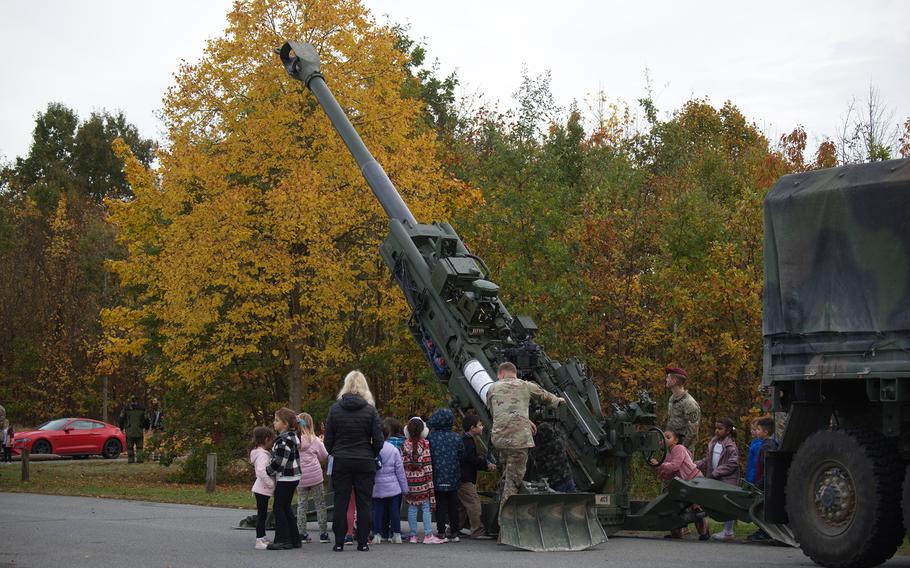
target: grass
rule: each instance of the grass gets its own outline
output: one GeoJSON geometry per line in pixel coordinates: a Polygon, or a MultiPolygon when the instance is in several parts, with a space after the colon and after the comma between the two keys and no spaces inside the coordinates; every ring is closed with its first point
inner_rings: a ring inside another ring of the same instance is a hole
{"type": "Polygon", "coordinates": [[[256,507],[250,489],[252,483],[241,485],[219,485],[214,493],[206,493],[204,485],[175,483],[167,480],[174,470],[155,463],[131,464],[121,461],[97,460],[64,460],[33,462],[29,464],[30,480],[26,482],[21,481],[21,466],[18,462],[0,467],[0,491],[111,498],[251,509],[256,507]]]}

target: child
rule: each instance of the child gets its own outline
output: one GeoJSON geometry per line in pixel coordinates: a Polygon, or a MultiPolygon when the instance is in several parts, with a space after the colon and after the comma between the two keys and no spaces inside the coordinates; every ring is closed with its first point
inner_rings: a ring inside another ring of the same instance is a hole
{"type": "Polygon", "coordinates": [[[273,503],[273,512],[275,520],[275,541],[267,545],[267,550],[283,550],[302,547],[301,537],[294,519],[291,504],[294,492],[298,485],[301,475],[298,450],[300,443],[299,437],[300,429],[296,414],[288,408],[282,408],[275,412],[274,427],[278,434],[272,446],[272,458],[266,469],[267,475],[276,475],[276,484],[273,503]]]}
{"type": "Polygon", "coordinates": [[[14,429],[10,424],[8,427],[3,429],[2,433],[3,435],[2,440],[3,460],[2,458],[3,463],[12,463],[12,452],[14,445],[14,429]]]}
{"type": "Polygon", "coordinates": [[[299,451],[301,477],[298,486],[297,526],[303,542],[312,542],[306,530],[307,516],[307,503],[312,496],[320,532],[320,543],[326,543],[330,542],[327,530],[327,512],[324,494],[322,462],[326,460],[328,455],[323,442],[315,435],[313,419],[308,413],[301,413],[298,418],[302,433],[299,451]]]}
{"type": "Polygon", "coordinates": [[[402,447],[401,454],[408,486],[408,492],[406,498],[408,505],[408,520],[410,531],[410,543],[414,544],[418,543],[416,529],[418,508],[422,509],[422,514],[424,534],[423,544],[439,544],[446,542],[433,535],[431,512],[435,500],[434,496],[432,458],[429,443],[426,439],[428,431],[422,419],[415,417],[408,422],[406,429],[407,438],[402,447]]]}
{"type": "Polygon", "coordinates": [[[402,495],[408,493],[408,485],[400,452],[397,448],[388,441],[393,433],[386,420],[384,427],[385,441],[379,455],[381,466],[376,472],[372,494],[373,516],[373,527],[374,533],[372,544],[380,544],[383,536],[393,543],[401,544],[401,519],[400,515],[402,495]]]}
{"type": "MultiPolygon", "coordinates": [[[[689,451],[682,443],[684,438],[682,434],[667,430],[664,435],[666,441],[667,453],[664,462],[659,465],[656,459],[652,458],[650,462],[652,466],[657,466],[656,472],[659,478],[665,481],[669,481],[677,477],[687,481],[703,475],[692,461],[689,451]]],[[[710,538],[707,521],[702,518],[695,522],[697,532],[699,536],[699,540],[704,541],[710,538]]],[[[682,538],[682,528],[678,529],[673,529],[667,538],[682,538]]],[[[692,505],[692,510],[701,510],[697,505],[692,505]]]]}
{"type": "MultiPolygon", "coordinates": [[[[747,465],[746,481],[764,492],[764,482],[765,460],[767,452],[777,450],[778,442],[774,436],[775,430],[775,420],[769,416],[754,419],[751,425],[751,432],[754,438],[749,450],[747,465]]],[[[756,532],[746,537],[751,541],[764,541],[772,538],[760,527],[756,532]]]]}
{"type": "Polygon", "coordinates": [[[392,417],[386,417],[383,422],[383,431],[387,430],[391,432],[391,436],[387,438],[387,441],[400,451],[405,439],[404,433],[400,422],[392,417]]]}
{"type": "Polygon", "coordinates": [[[464,416],[462,423],[463,431],[462,441],[464,446],[464,451],[461,463],[461,479],[458,491],[458,496],[463,508],[471,530],[470,537],[476,539],[489,539],[481,520],[481,504],[476,486],[478,470],[495,471],[495,465],[489,462],[486,458],[487,451],[481,436],[485,425],[477,415],[470,414],[464,416]]]}
{"type": "Polygon", "coordinates": [[[434,412],[428,423],[431,432],[428,437],[432,453],[433,481],[437,507],[437,531],[439,536],[448,541],[459,542],[459,511],[458,488],[460,483],[460,467],[464,451],[464,445],[459,435],[452,431],[454,416],[449,408],[441,408],[434,412]]]}
{"type": "MultiPolygon", "coordinates": [[[[715,422],[715,435],[709,443],[707,456],[696,464],[706,477],[719,480],[729,484],[738,486],[740,482],[740,469],[738,449],[736,443],[736,429],[731,419],[721,418],[715,422]]],[[[717,540],[731,540],[735,537],[733,529],[735,521],[726,521],[723,532],[717,533],[712,537],[717,540]]]]}
{"type": "Polygon", "coordinates": [[[266,525],[268,514],[268,504],[270,497],[274,494],[275,480],[265,472],[271,458],[270,448],[273,440],[272,430],[266,427],[256,427],[253,431],[252,449],[250,455],[250,463],[254,466],[256,480],[252,488],[257,507],[257,516],[255,549],[264,550],[271,541],[266,536],[266,525]]]}

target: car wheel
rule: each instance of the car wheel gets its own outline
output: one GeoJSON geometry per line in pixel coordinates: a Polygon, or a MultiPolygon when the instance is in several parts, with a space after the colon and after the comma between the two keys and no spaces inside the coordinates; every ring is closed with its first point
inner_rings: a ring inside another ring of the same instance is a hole
{"type": "Polygon", "coordinates": [[[106,459],[113,459],[118,457],[122,451],[122,447],[120,441],[113,438],[106,441],[103,447],[102,452],[102,456],[106,459]]]}
{"type": "Polygon", "coordinates": [[[786,486],[787,508],[790,524],[805,554],[817,563],[830,568],[864,568],[878,565],[893,556],[903,537],[900,501],[903,470],[895,442],[871,430],[860,429],[849,431],[819,431],[808,437],[794,456],[786,486]]]}
{"type": "Polygon", "coordinates": [[[46,440],[41,439],[35,442],[32,447],[31,452],[33,454],[48,454],[52,453],[52,448],[50,443],[46,440]]]}

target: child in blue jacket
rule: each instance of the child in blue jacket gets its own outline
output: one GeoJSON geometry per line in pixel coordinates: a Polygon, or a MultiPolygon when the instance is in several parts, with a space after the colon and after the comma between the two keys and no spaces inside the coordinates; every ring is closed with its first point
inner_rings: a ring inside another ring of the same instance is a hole
{"type": "Polygon", "coordinates": [[[437,531],[440,537],[452,542],[459,542],[459,505],[458,492],[461,474],[461,462],[463,458],[464,446],[460,436],[452,430],[455,417],[449,408],[441,408],[434,412],[428,422],[430,433],[428,437],[432,459],[434,488],[436,497],[437,531]]]}

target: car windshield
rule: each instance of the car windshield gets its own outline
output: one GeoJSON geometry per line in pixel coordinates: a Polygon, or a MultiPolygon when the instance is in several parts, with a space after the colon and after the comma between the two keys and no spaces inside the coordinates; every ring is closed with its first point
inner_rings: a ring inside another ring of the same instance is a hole
{"type": "Polygon", "coordinates": [[[50,421],[42,425],[37,429],[41,430],[61,430],[64,426],[69,420],[65,418],[50,421]]]}

